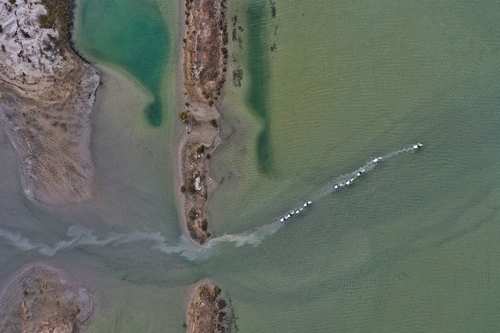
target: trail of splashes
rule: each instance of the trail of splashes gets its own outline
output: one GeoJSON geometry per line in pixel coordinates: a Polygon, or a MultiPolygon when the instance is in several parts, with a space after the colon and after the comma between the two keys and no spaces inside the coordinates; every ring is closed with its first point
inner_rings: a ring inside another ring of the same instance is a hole
{"type": "Polygon", "coordinates": [[[405,146],[398,150],[374,158],[369,160],[365,164],[349,173],[338,176],[333,179],[329,182],[316,194],[311,197],[315,200],[318,200],[329,194],[335,192],[334,186],[343,184],[345,185],[348,180],[352,184],[358,180],[359,178],[363,177],[377,167],[383,162],[391,159],[403,154],[417,151],[424,146],[420,143],[417,143],[405,146]]]}
{"type": "MultiPolygon", "coordinates": [[[[184,236],[175,244],[169,244],[163,235],[158,232],[147,232],[111,233],[106,237],[100,238],[90,229],[80,226],[71,226],[67,232],[67,239],[51,245],[33,241],[17,233],[0,228],[0,237],[16,248],[22,251],[36,251],[43,256],[53,256],[61,251],[81,247],[116,247],[134,243],[149,243],[152,249],[168,255],[180,255],[189,260],[205,259],[210,256],[218,245],[225,243],[231,243],[238,247],[247,245],[256,246],[260,245],[264,240],[278,232],[285,224],[279,222],[280,218],[276,218],[272,223],[261,226],[255,229],[237,234],[226,234],[212,239],[202,246],[196,245],[184,236]]],[[[369,161],[359,168],[347,174],[336,177],[311,198],[316,201],[333,192],[333,186],[344,183],[348,180],[355,181],[378,166],[381,162],[395,157],[403,153],[412,152],[422,148],[417,144],[413,144],[369,161]]]]}
{"type": "MultiPolygon", "coordinates": [[[[400,149],[371,159],[360,167],[348,173],[336,177],[331,180],[324,186],[310,196],[306,201],[315,202],[335,192],[345,191],[346,190],[361,178],[364,177],[383,162],[396,157],[404,153],[416,152],[424,146],[420,142],[405,146],[400,149]]],[[[304,202],[297,205],[287,213],[286,213],[275,220],[285,223],[289,223],[295,220],[296,217],[306,210],[305,207],[311,207],[309,206],[304,206],[304,202]],[[290,216],[293,211],[294,213],[290,216]]]]}

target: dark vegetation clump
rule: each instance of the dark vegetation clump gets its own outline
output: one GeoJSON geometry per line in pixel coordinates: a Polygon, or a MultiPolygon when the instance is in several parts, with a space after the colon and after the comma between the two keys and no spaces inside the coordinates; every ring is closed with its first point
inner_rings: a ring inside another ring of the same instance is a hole
{"type": "Polygon", "coordinates": [[[196,177],[194,175],[193,178],[189,181],[186,189],[188,193],[193,194],[195,194],[197,192],[195,186],[194,187],[196,177]]]}
{"type": "Polygon", "coordinates": [[[56,29],[59,33],[59,39],[57,42],[57,47],[60,49],[64,48],[69,42],[71,37],[72,17],[72,1],[66,0],[42,0],[42,3],[45,7],[47,11],[47,15],[40,16],[40,23],[42,28],[52,29],[56,29]]]}
{"type": "Polygon", "coordinates": [[[184,123],[187,123],[189,119],[189,113],[186,111],[182,111],[179,115],[180,120],[184,123]]]}
{"type": "Polygon", "coordinates": [[[200,145],[197,149],[197,153],[199,154],[203,154],[205,151],[205,147],[206,149],[205,145],[200,145]]]}
{"type": "Polygon", "coordinates": [[[243,70],[241,69],[237,69],[233,71],[233,85],[236,87],[241,87],[241,83],[243,79],[243,70]]]}
{"type": "Polygon", "coordinates": [[[223,299],[219,299],[217,303],[217,307],[220,309],[221,309],[225,308],[227,304],[225,300],[223,299]]]}
{"type": "Polygon", "coordinates": [[[22,36],[23,34],[23,37],[28,39],[32,37],[28,34],[28,33],[21,29],[21,31],[20,29],[22,36]]]}
{"type": "Polygon", "coordinates": [[[203,219],[201,222],[201,229],[206,232],[208,228],[208,223],[207,219],[203,219]]]}
{"type": "Polygon", "coordinates": [[[189,211],[188,216],[190,220],[195,220],[199,215],[198,211],[194,208],[193,208],[189,211]]]}

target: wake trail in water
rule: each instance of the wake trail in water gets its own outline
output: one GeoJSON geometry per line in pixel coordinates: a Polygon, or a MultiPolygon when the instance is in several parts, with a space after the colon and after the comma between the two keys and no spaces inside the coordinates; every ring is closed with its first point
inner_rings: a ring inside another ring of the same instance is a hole
{"type": "Polygon", "coordinates": [[[237,234],[226,234],[211,239],[202,246],[195,245],[192,241],[183,236],[174,244],[168,242],[160,232],[141,232],[137,231],[125,233],[111,233],[103,237],[99,237],[90,229],[80,226],[73,226],[69,227],[66,234],[67,238],[52,245],[34,241],[18,233],[0,228],[0,238],[5,240],[10,245],[21,251],[35,251],[44,256],[54,256],[60,251],[82,247],[117,247],[135,243],[147,243],[151,249],[169,255],[180,255],[190,260],[202,259],[210,256],[217,246],[226,243],[230,243],[237,247],[248,245],[257,246],[274,234],[291,221],[295,221],[304,212],[313,208],[312,204],[333,193],[344,191],[386,161],[405,153],[415,152],[423,147],[422,143],[417,143],[369,160],[362,166],[346,174],[334,178],[316,192],[311,195],[310,199],[302,203],[283,215],[274,219],[271,223],[237,234]]]}
{"type": "Polygon", "coordinates": [[[383,162],[387,161],[405,153],[415,152],[424,147],[421,143],[417,143],[405,146],[398,150],[374,158],[367,161],[365,164],[349,173],[336,177],[329,182],[316,194],[311,197],[315,200],[318,200],[334,192],[339,192],[347,188],[357,182],[361,178],[365,176],[376,168],[383,164],[383,162]]]}

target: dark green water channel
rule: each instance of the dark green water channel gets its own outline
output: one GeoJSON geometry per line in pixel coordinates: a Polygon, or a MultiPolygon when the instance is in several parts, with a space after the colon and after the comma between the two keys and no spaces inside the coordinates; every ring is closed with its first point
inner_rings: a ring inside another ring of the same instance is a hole
{"type": "Polygon", "coordinates": [[[266,18],[266,7],[264,2],[254,2],[249,4],[247,13],[248,51],[249,86],[247,94],[247,104],[251,107],[253,111],[262,121],[263,125],[262,129],[257,138],[257,161],[261,172],[268,173],[272,170],[272,158],[270,132],[269,111],[268,101],[269,93],[269,81],[270,77],[269,64],[269,51],[267,45],[266,25],[262,23],[266,18]]]}
{"type": "Polygon", "coordinates": [[[162,74],[168,62],[170,43],[168,29],[156,1],[114,0],[86,0],[80,2],[80,18],[79,25],[77,30],[86,32],[79,38],[81,47],[85,49],[92,57],[118,65],[133,75],[150,91],[154,99],[146,108],[145,115],[150,125],[156,127],[161,125],[163,120],[160,88],[161,89],[162,74]]]}

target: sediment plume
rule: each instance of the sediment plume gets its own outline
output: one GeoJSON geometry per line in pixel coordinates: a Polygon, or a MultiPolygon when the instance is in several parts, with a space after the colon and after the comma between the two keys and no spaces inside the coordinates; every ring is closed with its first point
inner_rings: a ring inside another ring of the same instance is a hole
{"type": "Polygon", "coordinates": [[[228,301],[222,294],[221,290],[213,281],[202,281],[195,286],[188,304],[186,323],[186,333],[227,333],[231,332],[234,322],[233,310],[228,301]]]}
{"type": "Polygon", "coordinates": [[[25,194],[30,200],[49,205],[58,205],[78,202],[90,198],[94,169],[89,148],[90,138],[90,116],[100,78],[95,69],[87,63],[72,49],[71,42],[72,1],[40,0],[0,0],[0,122],[17,154],[19,163],[21,183],[25,194]]]}
{"type": "Polygon", "coordinates": [[[53,267],[42,264],[33,264],[19,271],[4,289],[0,295],[0,333],[79,333],[89,321],[93,312],[94,306],[92,295],[84,288],[70,282],[68,277],[61,271],[53,267]]]}
{"type": "Polygon", "coordinates": [[[208,230],[207,202],[209,194],[215,187],[215,182],[209,178],[209,161],[214,151],[220,143],[220,98],[225,81],[228,52],[226,46],[228,42],[226,16],[226,0],[184,0],[185,10],[183,49],[183,72],[184,97],[183,110],[178,114],[185,127],[185,133],[181,140],[179,148],[179,170],[181,182],[180,186],[182,213],[182,218],[191,239],[200,244],[205,244],[212,234],[208,230]]]}

